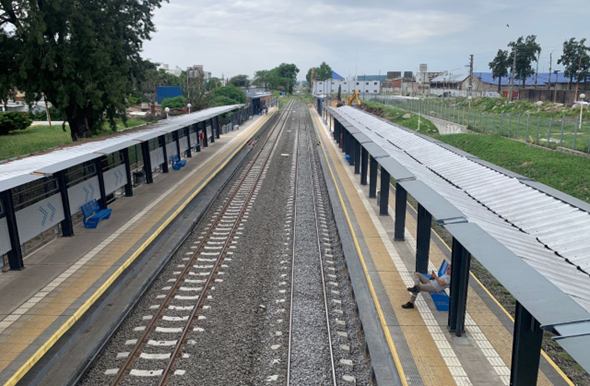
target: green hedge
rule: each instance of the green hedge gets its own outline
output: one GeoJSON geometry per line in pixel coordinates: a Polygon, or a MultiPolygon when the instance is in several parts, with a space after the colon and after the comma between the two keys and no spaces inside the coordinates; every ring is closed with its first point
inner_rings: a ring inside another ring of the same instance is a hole
{"type": "Polygon", "coordinates": [[[18,112],[7,112],[3,113],[0,113],[0,135],[7,135],[10,131],[23,130],[27,128],[31,125],[32,121],[28,113],[18,112]]]}

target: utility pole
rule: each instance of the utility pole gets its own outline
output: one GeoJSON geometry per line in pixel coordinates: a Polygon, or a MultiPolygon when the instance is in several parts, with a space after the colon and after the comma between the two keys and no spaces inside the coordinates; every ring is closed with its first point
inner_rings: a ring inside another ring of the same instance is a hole
{"type": "Polygon", "coordinates": [[[547,84],[547,89],[550,90],[551,90],[551,71],[553,64],[553,53],[552,51],[549,55],[549,81],[547,84]]]}
{"type": "Polygon", "coordinates": [[[512,101],[513,97],[513,89],[515,77],[515,73],[516,59],[517,51],[516,47],[513,47],[513,63],[511,71],[511,76],[509,101],[512,101]]]}
{"type": "Polygon", "coordinates": [[[474,56],[472,53],[470,56],[470,63],[469,68],[470,66],[469,81],[469,85],[468,96],[471,96],[473,85],[472,81],[473,77],[473,64],[474,56]]]}
{"type": "Polygon", "coordinates": [[[537,87],[538,73],[539,65],[540,53],[539,53],[537,58],[535,78],[535,90],[537,87]]]}

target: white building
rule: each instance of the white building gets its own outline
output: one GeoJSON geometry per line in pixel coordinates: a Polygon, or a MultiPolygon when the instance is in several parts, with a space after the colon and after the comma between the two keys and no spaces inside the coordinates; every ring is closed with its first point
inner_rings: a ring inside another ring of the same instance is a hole
{"type": "Polygon", "coordinates": [[[380,81],[374,80],[368,80],[364,81],[358,80],[349,80],[330,79],[323,81],[315,81],[313,84],[313,94],[317,95],[320,94],[336,94],[340,85],[341,89],[341,94],[352,94],[356,88],[359,90],[359,94],[378,94],[380,91],[380,81]]]}

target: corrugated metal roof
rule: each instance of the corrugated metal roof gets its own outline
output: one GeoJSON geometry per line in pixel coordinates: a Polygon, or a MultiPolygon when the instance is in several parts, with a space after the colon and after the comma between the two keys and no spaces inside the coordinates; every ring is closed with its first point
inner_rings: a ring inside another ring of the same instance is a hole
{"type": "Polygon", "coordinates": [[[436,191],[464,214],[470,222],[474,222],[539,272],[588,311],[590,311],[590,288],[588,284],[590,265],[590,214],[540,191],[524,184],[514,177],[508,176],[448,150],[433,142],[356,109],[346,106],[337,109],[340,115],[375,142],[393,158],[404,166],[420,180],[436,191]]]}
{"type": "Polygon", "coordinates": [[[231,105],[211,108],[161,121],[147,129],[130,133],[125,133],[100,140],[83,143],[79,145],[56,150],[42,155],[35,155],[0,164],[0,191],[4,191],[23,184],[43,177],[43,175],[37,175],[32,173],[51,174],[116,151],[132,145],[133,142],[138,143],[210,118],[233,110],[244,105],[231,105]]]}

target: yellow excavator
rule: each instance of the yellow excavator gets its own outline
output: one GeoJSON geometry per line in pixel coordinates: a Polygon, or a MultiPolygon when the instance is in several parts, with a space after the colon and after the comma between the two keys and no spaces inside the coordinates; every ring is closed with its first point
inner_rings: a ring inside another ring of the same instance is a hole
{"type": "MultiPolygon", "coordinates": [[[[361,105],[361,102],[358,95],[358,91],[359,90],[355,89],[353,94],[351,94],[351,95],[346,103],[346,105],[350,106],[356,101],[356,105],[361,105]]],[[[339,85],[337,97],[337,100],[332,103],[332,107],[336,108],[339,107],[344,106],[345,104],[341,99],[341,86],[339,85]]]]}
{"type": "Polygon", "coordinates": [[[361,102],[359,98],[359,90],[357,89],[356,88],[349,98],[347,102],[347,105],[351,107],[355,100],[357,105],[361,105],[361,102]]]}

